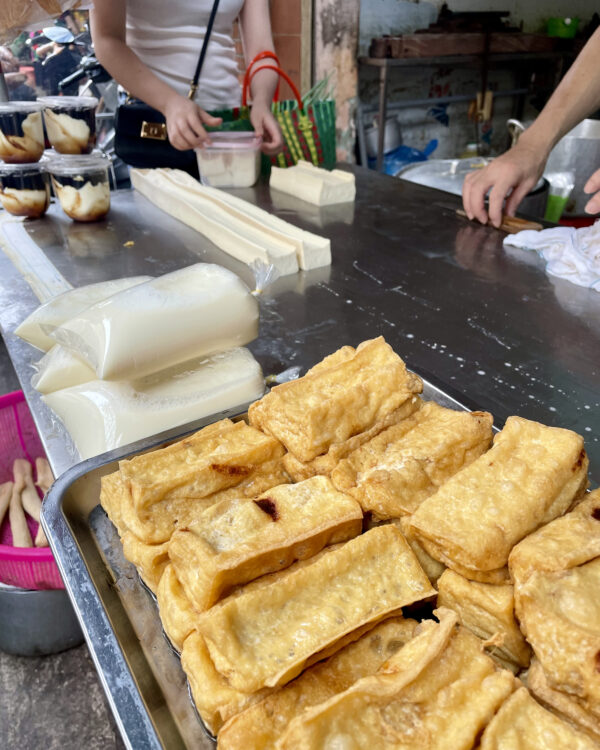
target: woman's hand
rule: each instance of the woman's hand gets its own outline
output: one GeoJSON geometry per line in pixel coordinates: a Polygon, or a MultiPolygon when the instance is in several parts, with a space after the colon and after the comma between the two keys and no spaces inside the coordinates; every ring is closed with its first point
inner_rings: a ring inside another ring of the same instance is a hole
{"type": "Polygon", "coordinates": [[[496,228],[501,225],[503,213],[513,216],[522,199],[535,185],[541,176],[547,156],[545,152],[524,142],[522,137],[518,144],[501,156],[496,158],[484,169],[469,173],[464,180],[462,193],[464,209],[470,219],[478,219],[483,225],[490,221],[496,228]],[[483,201],[489,189],[488,212],[483,201]],[[503,211],[504,198],[508,195],[506,205],[503,211]]]}
{"type": "Polygon", "coordinates": [[[254,103],[251,108],[250,115],[250,119],[257,135],[259,135],[263,138],[261,150],[268,155],[273,155],[279,153],[283,147],[283,137],[278,123],[268,106],[264,104],[254,103]]]}
{"type": "Polygon", "coordinates": [[[214,127],[222,124],[222,119],[214,117],[203,110],[193,101],[173,92],[172,96],[168,98],[163,113],[166,119],[167,130],[170,143],[178,150],[188,150],[198,147],[204,142],[210,140],[210,136],[205,129],[205,125],[214,127]]]}
{"type": "Polygon", "coordinates": [[[600,170],[593,173],[586,183],[583,189],[585,193],[595,193],[587,203],[584,209],[586,213],[593,214],[600,213],[600,170]]]}

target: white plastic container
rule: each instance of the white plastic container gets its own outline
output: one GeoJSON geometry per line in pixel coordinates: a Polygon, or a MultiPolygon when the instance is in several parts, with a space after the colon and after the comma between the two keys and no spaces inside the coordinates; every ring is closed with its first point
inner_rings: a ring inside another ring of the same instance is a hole
{"type": "Polygon", "coordinates": [[[44,137],[42,117],[42,105],[36,102],[26,101],[0,102],[0,159],[7,163],[30,163],[39,161],[44,151],[44,137]]]}
{"type": "Polygon", "coordinates": [[[109,160],[99,155],[90,154],[79,156],[59,156],[49,159],[47,168],[51,175],[53,188],[64,212],[75,221],[90,222],[101,219],[108,213],[110,206],[110,187],[108,171],[109,160]]]}
{"type": "Polygon", "coordinates": [[[210,132],[210,144],[205,144],[196,149],[201,184],[219,188],[234,188],[249,187],[255,184],[260,174],[261,158],[260,150],[262,139],[253,132],[210,132]]]}
{"type": "Polygon", "coordinates": [[[39,97],[38,102],[42,103],[47,134],[51,145],[58,153],[75,155],[91,153],[96,142],[96,135],[95,112],[99,101],[94,97],[62,96],[39,97]]]}
{"type": "Polygon", "coordinates": [[[49,178],[44,165],[39,163],[25,164],[13,163],[15,164],[0,164],[0,202],[2,206],[8,213],[33,219],[44,215],[49,205],[50,195],[49,178]]]}

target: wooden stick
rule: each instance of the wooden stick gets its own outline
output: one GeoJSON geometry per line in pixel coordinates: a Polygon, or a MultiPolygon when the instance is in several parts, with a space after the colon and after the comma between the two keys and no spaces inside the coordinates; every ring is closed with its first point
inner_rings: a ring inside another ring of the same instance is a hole
{"type": "Polygon", "coordinates": [[[21,495],[15,483],[11,495],[9,510],[9,517],[13,540],[13,546],[21,548],[26,547],[32,547],[33,544],[27,523],[21,500],[21,495]]]}
{"type": "Polygon", "coordinates": [[[2,523],[9,506],[12,494],[13,486],[13,482],[7,482],[0,485],[0,527],[2,523]]]}
{"type": "MultiPolygon", "coordinates": [[[[516,217],[506,215],[502,215],[502,224],[497,228],[508,233],[515,233],[524,230],[540,230],[544,228],[540,223],[516,217]]],[[[466,212],[462,209],[456,209],[456,214],[465,218],[468,218],[466,212]]],[[[486,226],[492,226],[489,222],[486,226]]]]}

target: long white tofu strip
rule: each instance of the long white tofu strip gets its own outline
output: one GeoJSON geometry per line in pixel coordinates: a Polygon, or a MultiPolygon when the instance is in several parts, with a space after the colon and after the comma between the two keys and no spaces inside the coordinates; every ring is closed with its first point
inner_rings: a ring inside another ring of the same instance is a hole
{"type": "Polygon", "coordinates": [[[185,191],[184,198],[192,203],[196,200],[209,201],[219,206],[235,217],[245,222],[256,230],[266,233],[275,239],[289,240],[295,245],[299,267],[304,270],[331,265],[331,243],[330,239],[305,231],[242,199],[219,189],[203,185],[186,172],[172,169],[157,170],[177,186],[185,191]]]}
{"type": "Polygon", "coordinates": [[[284,684],[298,675],[305,667],[333,653],[383,618],[398,613],[402,607],[436,593],[401,533],[392,525],[375,528],[320,557],[317,561],[258,591],[243,592],[216,605],[199,617],[197,629],[204,636],[213,662],[234,688],[247,692],[284,684]]]}
{"type": "Polygon", "coordinates": [[[270,178],[270,187],[282,191],[307,202],[322,206],[354,201],[356,193],[355,178],[353,174],[340,170],[329,171],[315,166],[305,161],[300,161],[296,166],[285,168],[272,167],[270,178]]]}
{"type": "Polygon", "coordinates": [[[248,349],[236,348],[209,357],[201,358],[131,382],[121,382],[96,380],[54,391],[43,396],[44,402],[57,414],[70,434],[82,458],[86,459],[151,435],[236,406],[242,407],[264,393],[264,380],[260,366],[248,349]]]}
{"type": "Polygon", "coordinates": [[[259,310],[257,300],[237,275],[221,266],[209,263],[198,263],[177,270],[118,293],[90,307],[64,323],[51,334],[55,340],[87,361],[94,369],[98,378],[110,380],[130,380],[154,373],[197,357],[208,355],[248,343],[258,336],[259,310]]]}
{"type": "Polygon", "coordinates": [[[226,253],[245,263],[250,263],[256,259],[274,265],[283,276],[298,272],[298,264],[295,245],[290,241],[281,239],[277,240],[256,230],[216,205],[206,202],[201,205],[198,201],[190,202],[188,198],[167,176],[154,170],[146,170],[132,169],[130,174],[133,187],[159,208],[202,234],[226,253]]]}
{"type": "Polygon", "coordinates": [[[309,558],[328,545],[348,540],[361,532],[363,516],[360,506],[353,498],[336,490],[328,478],[319,476],[296,484],[281,485],[272,488],[255,499],[249,499],[242,496],[224,500],[202,512],[193,524],[174,533],[169,544],[169,555],[187,595],[198,612],[208,609],[234,586],[248,582],[264,574],[283,569],[299,559],[309,558]]]}

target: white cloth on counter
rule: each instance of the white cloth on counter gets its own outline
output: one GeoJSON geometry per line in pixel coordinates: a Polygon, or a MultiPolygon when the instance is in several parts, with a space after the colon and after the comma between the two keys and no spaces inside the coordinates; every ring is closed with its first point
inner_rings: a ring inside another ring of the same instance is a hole
{"type": "Polygon", "coordinates": [[[546,262],[546,270],[548,274],[566,279],[574,284],[600,291],[600,221],[596,221],[593,225],[576,229],[572,227],[556,227],[539,231],[527,230],[505,237],[502,245],[536,251],[546,262]]]}

